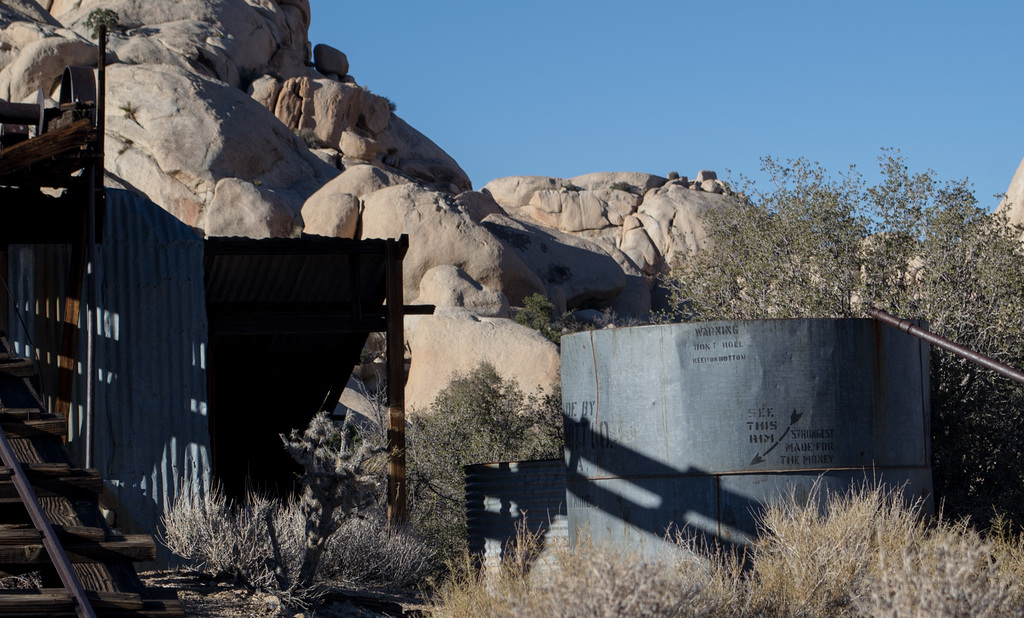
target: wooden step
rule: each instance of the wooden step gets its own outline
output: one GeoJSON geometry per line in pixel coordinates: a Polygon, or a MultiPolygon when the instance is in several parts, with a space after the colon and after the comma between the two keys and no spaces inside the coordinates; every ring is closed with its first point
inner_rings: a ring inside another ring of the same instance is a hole
{"type": "Polygon", "coordinates": [[[0,422],[0,426],[9,438],[30,438],[44,436],[51,436],[61,438],[66,435],[67,428],[65,419],[59,415],[45,414],[42,418],[22,421],[0,422]]]}
{"type": "MultiPolygon", "coordinates": [[[[99,495],[104,492],[103,479],[95,469],[80,469],[60,464],[36,464],[24,466],[24,468],[37,497],[99,495]]],[[[20,498],[11,476],[11,469],[0,466],[0,503],[21,502],[20,498]]]]}
{"type": "MultiPolygon", "coordinates": [[[[0,615],[77,616],[70,596],[63,588],[44,588],[33,590],[0,590],[0,615]]],[[[138,594],[126,593],[86,591],[86,593],[94,610],[102,616],[182,616],[184,612],[180,602],[176,600],[162,600],[144,599],[138,594]]]]}
{"type": "Polygon", "coordinates": [[[35,364],[32,360],[22,359],[12,360],[9,358],[5,361],[0,360],[0,379],[21,379],[30,377],[36,374],[35,364]]]}
{"type": "MultiPolygon", "coordinates": [[[[70,538],[65,542],[61,542],[71,563],[113,563],[154,561],[156,557],[155,543],[151,535],[105,535],[103,539],[91,541],[70,538]]],[[[0,530],[0,570],[5,565],[50,565],[50,559],[42,543],[40,533],[34,530],[0,530]]]]}
{"type": "MultiPolygon", "coordinates": [[[[14,408],[0,407],[0,422],[19,421],[44,418],[48,413],[41,408],[14,408]]],[[[64,418],[58,415],[53,415],[59,418],[64,418]]]]}

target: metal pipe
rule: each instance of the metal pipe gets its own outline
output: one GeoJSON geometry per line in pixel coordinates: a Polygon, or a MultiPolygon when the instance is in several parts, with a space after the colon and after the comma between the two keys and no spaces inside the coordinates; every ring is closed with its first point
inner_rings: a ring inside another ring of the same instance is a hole
{"type": "Polygon", "coordinates": [[[943,349],[951,352],[1018,382],[1024,384],[1024,373],[1008,365],[999,362],[989,357],[962,346],[915,325],[911,321],[899,318],[875,307],[869,307],[867,311],[868,315],[875,319],[928,342],[943,349]]]}

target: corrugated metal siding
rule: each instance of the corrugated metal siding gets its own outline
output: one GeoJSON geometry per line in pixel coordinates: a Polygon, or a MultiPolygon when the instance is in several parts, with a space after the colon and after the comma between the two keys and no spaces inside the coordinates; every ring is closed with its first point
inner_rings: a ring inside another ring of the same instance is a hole
{"type": "Polygon", "coordinates": [[[564,459],[480,464],[465,466],[467,531],[470,554],[480,557],[483,569],[490,575],[498,575],[502,560],[506,558],[524,523],[531,532],[540,535],[541,553],[531,568],[535,572],[544,572],[557,565],[556,550],[568,546],[568,526],[566,502],[566,468],[564,459]]]}
{"type": "MultiPolygon", "coordinates": [[[[194,490],[209,488],[210,478],[206,382],[207,325],[203,279],[203,242],[191,229],[150,202],[123,191],[108,190],[103,243],[97,247],[94,288],[97,293],[96,307],[86,307],[94,331],[94,397],[95,403],[94,462],[119,502],[120,524],[129,531],[155,531],[161,514],[184,482],[194,490]]],[[[62,292],[65,285],[69,251],[67,247],[12,246],[9,265],[12,297],[11,340],[19,354],[28,352],[40,361],[43,390],[52,397],[56,390],[56,353],[60,344],[59,314],[63,311],[62,292]],[[21,313],[31,336],[22,325],[14,311],[21,313]]],[[[88,353],[84,327],[79,340],[69,446],[76,461],[84,462],[84,421],[86,386],[83,365],[88,353]]],[[[87,287],[82,296],[89,299],[87,287]]]]}

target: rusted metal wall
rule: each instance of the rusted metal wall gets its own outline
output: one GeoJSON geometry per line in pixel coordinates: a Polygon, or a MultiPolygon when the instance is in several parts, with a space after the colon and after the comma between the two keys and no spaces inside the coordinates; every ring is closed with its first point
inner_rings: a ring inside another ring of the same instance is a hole
{"type": "Polygon", "coordinates": [[[756,533],[755,516],[765,502],[794,493],[799,497],[812,495],[815,484],[824,490],[845,490],[855,483],[880,481],[905,487],[908,498],[922,497],[931,509],[928,344],[872,320],[779,320],[697,323],[598,331],[564,336],[561,345],[570,539],[578,533],[597,538],[663,550],[666,530],[686,528],[727,541],[745,542],[756,533]]]}
{"type": "MultiPolygon", "coordinates": [[[[206,369],[207,325],[203,279],[203,241],[191,229],[150,202],[124,191],[108,190],[102,243],[96,247],[96,259],[83,287],[82,330],[79,338],[70,424],[69,448],[80,465],[85,459],[85,418],[88,356],[86,326],[91,321],[94,344],[92,379],[95,405],[94,466],[99,469],[119,507],[119,523],[128,531],[155,532],[161,514],[183,485],[196,492],[210,487],[210,445],[207,420],[206,369]],[[91,287],[96,301],[87,306],[91,287]]],[[[38,359],[43,389],[50,409],[57,382],[57,355],[70,249],[58,246],[28,245],[10,247],[9,277],[11,284],[11,339],[17,353],[38,359]]]]}

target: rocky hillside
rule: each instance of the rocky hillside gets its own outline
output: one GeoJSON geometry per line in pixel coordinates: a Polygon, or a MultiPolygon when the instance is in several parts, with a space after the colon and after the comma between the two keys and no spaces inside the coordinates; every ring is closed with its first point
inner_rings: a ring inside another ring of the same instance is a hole
{"type": "Polygon", "coordinates": [[[709,171],[671,179],[643,173],[595,173],[574,178],[512,177],[494,180],[474,192],[466,173],[443,150],[396,115],[389,100],[356,83],[344,52],[309,42],[310,7],[307,0],[183,0],[172,2],[133,0],[0,0],[0,99],[32,101],[40,88],[52,100],[64,65],[95,65],[98,57],[92,26],[100,16],[117,23],[109,36],[106,125],[107,183],[142,194],[205,236],[294,237],[302,233],[342,237],[382,238],[408,233],[412,242],[405,264],[406,299],[439,306],[436,316],[409,318],[408,341],[412,354],[408,401],[412,407],[426,407],[452,371],[464,371],[487,359],[530,391],[558,380],[558,349],[540,335],[511,321],[511,308],[533,293],[546,294],[558,311],[611,310],[620,316],[643,316],[651,311],[651,277],[664,270],[675,254],[700,248],[705,241],[700,214],[721,204],[728,189],[709,171]]]}

